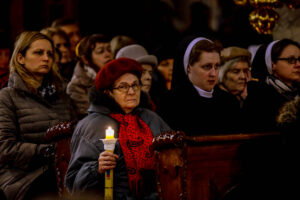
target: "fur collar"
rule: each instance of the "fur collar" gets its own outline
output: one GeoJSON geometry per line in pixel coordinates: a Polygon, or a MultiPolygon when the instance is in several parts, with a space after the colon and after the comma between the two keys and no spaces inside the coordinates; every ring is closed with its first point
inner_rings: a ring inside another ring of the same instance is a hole
{"type": "Polygon", "coordinates": [[[300,97],[298,96],[296,96],[296,98],[294,100],[290,101],[283,106],[280,110],[279,114],[277,118],[277,122],[282,125],[286,124],[299,123],[300,116],[300,97]]]}

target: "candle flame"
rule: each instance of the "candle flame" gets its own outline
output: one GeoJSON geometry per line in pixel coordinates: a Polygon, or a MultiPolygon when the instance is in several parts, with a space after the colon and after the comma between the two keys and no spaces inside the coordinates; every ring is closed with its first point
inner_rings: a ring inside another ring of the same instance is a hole
{"type": "Polygon", "coordinates": [[[106,139],[114,139],[114,130],[110,127],[109,126],[106,130],[106,139]]]}

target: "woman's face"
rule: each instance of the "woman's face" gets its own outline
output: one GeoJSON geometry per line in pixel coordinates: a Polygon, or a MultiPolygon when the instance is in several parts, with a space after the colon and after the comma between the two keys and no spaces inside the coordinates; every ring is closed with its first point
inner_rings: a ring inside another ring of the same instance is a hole
{"type": "Polygon", "coordinates": [[[187,69],[187,72],[189,79],[193,84],[201,89],[209,92],[212,91],[217,82],[219,73],[220,63],[220,57],[219,53],[215,52],[203,52],[200,56],[198,61],[193,64],[194,65],[189,65],[187,69]]]}
{"type": "Polygon", "coordinates": [[[43,76],[49,72],[50,71],[54,61],[54,51],[51,44],[48,40],[44,39],[41,39],[34,41],[27,50],[24,56],[20,53],[19,53],[17,58],[19,63],[21,64],[29,71],[33,74],[33,76],[39,80],[43,78],[43,76]]]}
{"type": "Polygon", "coordinates": [[[133,109],[139,105],[140,101],[140,96],[141,90],[140,83],[136,75],[130,73],[126,73],[119,77],[115,82],[113,86],[113,88],[110,94],[114,99],[120,106],[122,110],[126,113],[130,113],[133,109]]]}
{"type": "MultiPolygon", "coordinates": [[[[292,86],[293,81],[294,82],[300,82],[300,62],[299,60],[294,64],[289,63],[287,60],[277,60],[276,63],[273,63],[272,68],[274,76],[278,78],[282,81],[290,86],[292,86]]],[[[293,45],[287,45],[283,50],[279,57],[280,58],[294,58],[299,59],[300,55],[300,50],[297,46],[293,45]]]]}
{"type": "Polygon", "coordinates": [[[68,24],[66,25],[60,26],[61,29],[68,35],[70,42],[70,47],[72,52],[76,52],[75,51],[76,46],[81,39],[81,35],[80,33],[79,26],[75,24],[68,24]]]}
{"type": "Polygon", "coordinates": [[[235,95],[240,95],[244,90],[247,84],[247,82],[249,79],[249,74],[250,72],[248,63],[243,61],[238,61],[240,62],[236,62],[226,73],[223,80],[223,83],[227,90],[231,93],[235,95]]]}
{"type": "Polygon", "coordinates": [[[71,52],[70,47],[66,39],[61,36],[57,34],[52,37],[52,39],[55,47],[60,53],[60,58],[59,62],[62,63],[66,63],[71,61],[71,52]]]}
{"type": "Polygon", "coordinates": [[[142,64],[143,72],[141,78],[142,86],[141,90],[147,93],[150,91],[152,84],[152,79],[153,67],[149,64],[142,64]]]}
{"type": "Polygon", "coordinates": [[[162,60],[157,67],[158,70],[163,76],[167,82],[171,82],[172,78],[173,67],[174,59],[164,59],[166,60],[162,60]]]}
{"type": "Polygon", "coordinates": [[[96,43],[94,50],[93,49],[92,54],[91,56],[93,64],[100,68],[102,68],[104,65],[105,64],[112,59],[111,49],[110,48],[110,43],[96,43]]]}

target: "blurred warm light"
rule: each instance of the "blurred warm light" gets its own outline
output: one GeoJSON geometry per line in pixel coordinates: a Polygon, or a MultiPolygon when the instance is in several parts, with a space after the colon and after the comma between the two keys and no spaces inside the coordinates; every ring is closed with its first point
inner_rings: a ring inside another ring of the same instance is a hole
{"type": "Polygon", "coordinates": [[[234,3],[237,5],[241,6],[245,6],[247,4],[247,0],[234,0],[234,3]]]}
{"type": "Polygon", "coordinates": [[[300,0],[284,0],[288,8],[289,7],[291,9],[293,9],[300,8],[300,0]]]}
{"type": "Polygon", "coordinates": [[[276,25],[279,19],[279,15],[275,10],[275,8],[279,8],[283,6],[284,4],[291,9],[293,9],[300,8],[300,0],[233,0],[236,5],[246,5],[248,2],[250,6],[251,6],[255,8],[249,15],[249,21],[252,26],[258,33],[263,34],[272,34],[272,30],[276,25]]]}
{"type": "Polygon", "coordinates": [[[278,21],[279,17],[278,13],[276,13],[273,9],[265,8],[258,8],[260,9],[256,9],[250,13],[249,18],[250,23],[255,30],[259,33],[266,34],[270,34],[272,33],[272,29],[274,28],[278,21]]]}
{"type": "Polygon", "coordinates": [[[279,0],[249,0],[249,3],[252,7],[257,8],[267,7],[270,8],[280,7],[282,6],[282,2],[279,0]]]}

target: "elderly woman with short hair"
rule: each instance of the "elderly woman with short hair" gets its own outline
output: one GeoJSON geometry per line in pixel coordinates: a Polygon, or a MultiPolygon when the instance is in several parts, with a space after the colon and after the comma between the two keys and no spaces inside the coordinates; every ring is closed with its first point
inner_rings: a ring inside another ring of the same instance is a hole
{"type": "Polygon", "coordinates": [[[157,199],[154,169],[155,164],[152,143],[153,136],[161,133],[161,132],[170,130],[169,126],[155,113],[143,107],[143,103],[140,98],[143,92],[141,92],[141,77],[143,70],[141,65],[133,59],[127,58],[118,58],[106,64],[97,74],[95,81],[95,86],[91,91],[91,104],[88,115],[80,121],[75,130],[71,143],[71,159],[66,176],[66,185],[72,194],[85,194],[92,191],[96,194],[102,194],[104,189],[104,174],[106,170],[114,169],[114,199],[139,199],[143,198],[152,199],[157,199]],[[105,130],[110,126],[115,130],[118,141],[114,153],[111,153],[104,150],[104,146],[100,139],[105,139],[105,130]]]}
{"type": "Polygon", "coordinates": [[[250,68],[251,64],[250,61],[251,57],[251,53],[246,49],[234,46],[226,48],[221,51],[221,58],[223,63],[220,69],[219,74],[219,79],[218,84],[219,88],[227,93],[227,94],[232,95],[240,102],[240,107],[242,107],[244,101],[247,96],[247,82],[251,79],[250,68]]]}
{"type": "Polygon", "coordinates": [[[250,60],[251,56],[250,52],[246,49],[235,46],[231,46],[233,47],[228,47],[222,50],[221,53],[222,64],[220,68],[217,87],[215,87],[215,96],[222,100],[224,107],[226,107],[228,111],[228,115],[230,112],[230,120],[235,124],[230,129],[230,133],[239,132],[245,131],[244,130],[245,119],[244,114],[244,102],[247,96],[247,85],[250,78],[250,60]]]}

